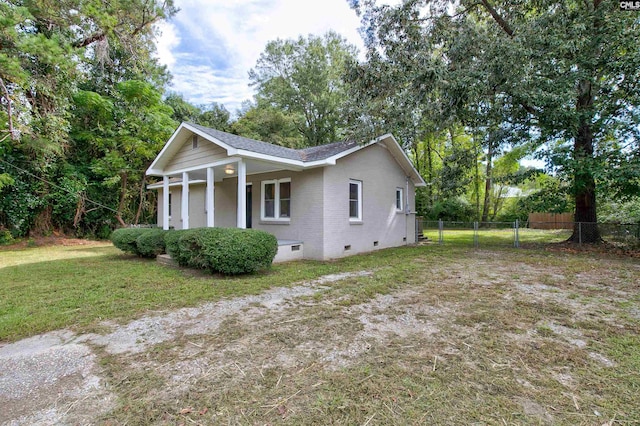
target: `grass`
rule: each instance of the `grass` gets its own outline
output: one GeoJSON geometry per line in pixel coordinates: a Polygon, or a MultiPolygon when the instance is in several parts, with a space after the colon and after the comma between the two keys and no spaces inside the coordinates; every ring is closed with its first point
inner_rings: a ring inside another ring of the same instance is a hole
{"type": "MultiPolygon", "coordinates": [[[[519,231],[519,242],[521,245],[534,244],[538,245],[562,242],[568,239],[571,235],[571,230],[539,230],[535,229],[521,228],[519,231]]],[[[480,228],[477,232],[479,246],[513,246],[515,241],[515,234],[512,228],[499,229],[491,228],[493,229],[480,228]]],[[[474,229],[443,229],[443,243],[448,244],[466,246],[474,246],[474,229]]],[[[439,242],[439,231],[436,229],[428,229],[424,231],[425,237],[435,242],[439,242]]]]}
{"type": "Polygon", "coordinates": [[[122,321],[153,311],[177,308],[244,294],[258,294],[271,286],[289,286],[330,273],[367,270],[372,273],[327,284],[312,295],[272,310],[257,303],[224,319],[214,333],[184,336],[157,345],[142,353],[111,355],[96,348],[106,382],[119,400],[117,408],[99,418],[102,423],[115,425],[174,424],[449,424],[566,425],[639,424],[640,408],[636,402],[640,384],[640,270],[636,260],[591,252],[570,253],[540,248],[516,250],[504,247],[474,249],[463,244],[427,245],[392,249],[330,262],[298,262],[275,266],[269,273],[231,279],[190,274],[124,255],[106,245],[78,248],[54,248],[1,252],[0,320],[6,341],[30,334],[34,328],[59,328],[45,322],[47,315],[59,316],[59,324],[81,331],[92,330],[103,319],[122,321]],[[8,304],[11,309],[26,308],[32,314],[4,326],[8,304]],[[66,316],[61,315],[73,297],[83,297],[66,316]],[[21,321],[34,323],[23,330],[21,321]]]}
{"type": "Polygon", "coordinates": [[[275,265],[267,272],[241,277],[212,276],[204,273],[174,269],[159,265],[155,261],[124,254],[108,243],[95,243],[85,246],[53,246],[24,249],[5,249],[0,252],[0,342],[7,342],[61,328],[70,328],[78,332],[90,332],[104,320],[120,322],[132,319],[150,311],[173,309],[190,306],[227,297],[257,294],[271,287],[288,286],[304,280],[309,280],[328,274],[372,267],[387,257],[398,259],[398,253],[388,252],[375,257],[371,255],[331,262],[306,261],[275,265]]]}
{"type": "MultiPolygon", "coordinates": [[[[475,251],[434,245],[380,252],[374,275],[346,279],[284,312],[265,312],[261,317],[236,317],[213,336],[197,336],[197,344],[204,349],[184,359],[183,342],[174,342],[175,346],[142,356],[130,356],[111,368],[114,383],[128,383],[118,387],[128,411],[117,411],[105,417],[117,424],[173,423],[308,424],[556,424],[564,425],[635,424],[640,421],[637,393],[640,385],[640,317],[626,315],[640,306],[639,287],[640,271],[632,261],[591,254],[570,255],[540,250],[503,250],[475,251]],[[163,375],[156,370],[140,375],[150,365],[172,365],[163,375]],[[621,305],[612,296],[623,289],[628,292],[627,302],[621,305]],[[541,287],[538,278],[541,271],[556,278],[541,287]],[[175,389],[160,399],[153,389],[175,389]],[[201,371],[188,367],[205,361],[208,366],[201,371]],[[599,356],[616,364],[612,367],[601,363],[599,356]],[[518,279],[509,278],[511,270],[519,270],[518,279]],[[130,395],[144,395],[130,405],[130,395]],[[615,284],[597,284],[617,277],[615,284]],[[128,374],[135,374],[135,383],[126,380],[128,374]],[[573,304],[575,293],[582,300],[573,304]]],[[[370,263],[367,256],[352,261],[370,263]]]]}

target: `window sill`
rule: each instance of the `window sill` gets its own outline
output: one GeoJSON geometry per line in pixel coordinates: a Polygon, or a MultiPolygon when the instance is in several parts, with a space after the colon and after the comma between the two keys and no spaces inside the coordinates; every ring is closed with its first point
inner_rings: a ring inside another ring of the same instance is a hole
{"type": "Polygon", "coordinates": [[[288,225],[290,224],[290,220],[278,219],[261,219],[259,223],[259,224],[264,225],[288,225]]]}
{"type": "Polygon", "coordinates": [[[350,225],[362,225],[363,223],[363,221],[361,220],[354,220],[350,219],[349,221],[350,225]]]}

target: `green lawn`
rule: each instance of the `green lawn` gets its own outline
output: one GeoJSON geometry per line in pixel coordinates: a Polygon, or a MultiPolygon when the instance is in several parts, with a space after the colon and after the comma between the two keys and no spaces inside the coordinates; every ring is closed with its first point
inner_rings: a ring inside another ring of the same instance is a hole
{"type": "Polygon", "coordinates": [[[89,331],[103,320],[125,321],[149,311],[170,309],[195,305],[207,301],[215,301],[225,297],[256,294],[270,287],[286,286],[327,274],[371,267],[386,258],[399,259],[400,252],[390,251],[373,256],[357,256],[333,262],[319,262],[307,261],[273,265],[272,270],[253,275],[228,278],[158,265],[155,260],[143,259],[124,254],[109,243],[94,243],[84,246],[54,246],[20,249],[0,249],[0,342],[10,341],[61,328],[71,328],[79,332],[89,331]]]}

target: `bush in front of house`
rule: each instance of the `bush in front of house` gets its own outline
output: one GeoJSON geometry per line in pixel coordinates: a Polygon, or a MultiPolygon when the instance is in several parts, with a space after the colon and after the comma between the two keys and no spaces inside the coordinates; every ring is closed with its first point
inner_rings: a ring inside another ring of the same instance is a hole
{"type": "MultiPolygon", "coordinates": [[[[176,230],[172,229],[168,231],[164,234],[165,249],[166,253],[170,255],[174,260],[180,264],[178,258],[179,254],[177,245],[179,238],[188,230],[176,230]]],[[[180,266],[187,266],[185,264],[180,266]]]]}
{"type": "Polygon", "coordinates": [[[137,255],[143,257],[154,257],[158,254],[164,253],[164,230],[157,228],[121,228],[113,231],[110,238],[115,247],[125,252],[137,255]]]}
{"type": "Polygon", "coordinates": [[[200,241],[203,252],[203,258],[206,262],[207,268],[214,272],[218,272],[227,275],[234,275],[246,273],[252,273],[270,266],[277,252],[278,245],[276,237],[266,232],[252,229],[241,229],[231,228],[222,230],[219,234],[204,235],[200,241]]]}
{"type": "Polygon", "coordinates": [[[158,255],[165,253],[165,235],[167,231],[160,228],[149,228],[140,234],[136,240],[137,254],[144,257],[148,257],[152,258],[158,255]]]}
{"type": "Polygon", "coordinates": [[[137,244],[137,240],[140,235],[144,232],[148,230],[148,228],[120,228],[113,231],[110,238],[115,247],[127,253],[139,255],[137,244]]]}
{"type": "Polygon", "coordinates": [[[177,259],[178,263],[192,268],[212,270],[210,263],[205,258],[203,245],[206,240],[215,241],[217,236],[222,232],[222,228],[196,228],[183,233],[178,240],[177,245],[178,252],[177,259]]]}
{"type": "Polygon", "coordinates": [[[248,273],[252,273],[270,266],[277,251],[277,239],[267,232],[250,229],[222,228],[199,228],[185,231],[171,231],[165,235],[166,250],[179,265],[208,270],[213,273],[221,273],[227,275],[234,275],[248,273]]]}

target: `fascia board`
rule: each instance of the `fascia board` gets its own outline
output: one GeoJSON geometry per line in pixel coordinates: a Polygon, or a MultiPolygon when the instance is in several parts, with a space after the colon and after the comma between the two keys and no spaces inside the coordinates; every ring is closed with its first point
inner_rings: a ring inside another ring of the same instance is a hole
{"type": "Polygon", "coordinates": [[[402,148],[395,138],[392,134],[386,134],[377,139],[380,141],[389,140],[391,141],[391,146],[387,145],[387,146],[392,154],[401,165],[401,167],[404,163],[403,169],[412,175],[412,179],[416,187],[422,187],[426,186],[426,182],[424,180],[415,168],[406,153],[402,148]]]}
{"type": "Polygon", "coordinates": [[[327,165],[335,165],[338,159],[342,158],[360,150],[372,145],[378,142],[379,138],[364,144],[359,144],[354,147],[347,150],[341,152],[324,160],[319,160],[327,165]]]}
{"type": "Polygon", "coordinates": [[[152,169],[151,166],[150,166],[145,173],[148,176],[163,176],[163,174],[162,170],[158,169],[152,169]]]}
{"type": "Polygon", "coordinates": [[[157,168],[158,164],[165,154],[173,144],[177,137],[177,136],[185,126],[185,123],[181,123],[180,125],[174,132],[162,149],[148,168],[146,172],[147,175],[162,175],[161,168],[157,168]]]}
{"type": "MultiPolygon", "coordinates": [[[[163,188],[163,182],[160,182],[156,183],[147,185],[147,189],[158,189],[163,188]]],[[[192,184],[199,184],[206,183],[206,180],[190,180],[189,182],[190,186],[192,184]]],[[[169,184],[169,187],[180,187],[182,186],[182,182],[175,182],[169,184]]]]}
{"type": "Polygon", "coordinates": [[[243,158],[251,159],[260,160],[281,165],[292,166],[301,170],[307,168],[307,164],[299,160],[294,160],[263,154],[245,150],[237,150],[236,155],[243,158]]]}
{"type": "Polygon", "coordinates": [[[210,167],[216,167],[234,163],[237,163],[242,158],[237,157],[228,157],[224,159],[216,161],[212,163],[208,163],[181,169],[171,171],[168,175],[179,175],[185,172],[191,172],[199,170],[203,170],[210,167]]]}

